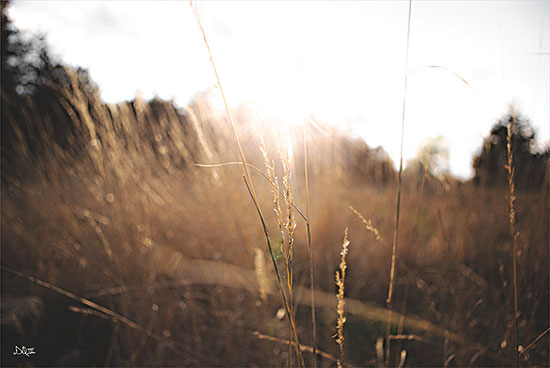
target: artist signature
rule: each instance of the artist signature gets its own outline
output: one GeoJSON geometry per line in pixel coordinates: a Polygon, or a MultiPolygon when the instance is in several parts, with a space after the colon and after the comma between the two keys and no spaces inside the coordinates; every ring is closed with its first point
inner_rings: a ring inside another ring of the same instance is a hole
{"type": "Polygon", "coordinates": [[[35,354],[34,347],[27,347],[23,346],[21,347],[15,346],[15,353],[14,351],[13,355],[24,355],[28,357],[31,355],[35,354]]]}

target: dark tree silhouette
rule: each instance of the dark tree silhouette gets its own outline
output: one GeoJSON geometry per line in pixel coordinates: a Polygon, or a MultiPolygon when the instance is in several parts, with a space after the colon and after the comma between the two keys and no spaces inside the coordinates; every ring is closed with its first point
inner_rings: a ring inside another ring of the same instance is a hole
{"type": "Polygon", "coordinates": [[[45,36],[40,34],[36,35],[31,35],[25,34],[17,30],[7,15],[10,1],[1,1],[1,57],[2,69],[1,73],[2,81],[2,93],[23,95],[34,92],[39,85],[43,84],[49,77],[52,66],[57,64],[56,59],[48,49],[45,36]]]}
{"type": "Polygon", "coordinates": [[[1,36],[0,40],[1,60],[1,74],[2,94],[6,91],[15,91],[15,79],[14,81],[15,74],[12,66],[8,63],[8,59],[13,55],[12,49],[9,45],[9,41],[13,38],[15,32],[11,23],[7,15],[8,1],[0,1],[1,17],[1,36]]]}
{"type": "Polygon", "coordinates": [[[363,180],[367,180],[371,182],[386,183],[392,178],[394,173],[393,166],[389,157],[385,150],[381,147],[372,148],[362,139],[343,136],[339,144],[344,161],[349,172],[358,179],[363,180]]]}
{"type": "Polygon", "coordinates": [[[508,113],[496,122],[485,141],[480,153],[474,157],[473,166],[475,172],[474,183],[490,187],[507,185],[506,167],[507,163],[507,125],[512,123],[512,149],[516,188],[522,190],[540,190],[548,176],[547,167],[550,152],[548,148],[543,152],[537,152],[536,143],[536,134],[529,121],[519,113],[511,109],[508,113]]]}
{"type": "Polygon", "coordinates": [[[15,28],[8,15],[9,1],[1,1],[1,8],[1,116],[1,138],[2,160],[4,164],[13,159],[25,155],[37,158],[54,143],[75,156],[87,142],[79,138],[74,121],[75,116],[69,113],[71,102],[64,97],[63,90],[74,90],[75,85],[85,97],[98,92],[86,69],[70,67],[72,74],[77,75],[78,83],[72,82],[68,72],[68,67],[59,62],[50,52],[44,35],[28,35],[15,28]]]}

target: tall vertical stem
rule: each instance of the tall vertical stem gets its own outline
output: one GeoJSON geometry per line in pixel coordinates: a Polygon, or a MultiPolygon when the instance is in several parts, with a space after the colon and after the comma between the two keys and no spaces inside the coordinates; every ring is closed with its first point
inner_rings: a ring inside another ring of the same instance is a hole
{"type": "Polygon", "coordinates": [[[399,224],[400,212],[401,192],[402,182],[403,160],[403,153],[404,131],[405,123],[406,101],[407,92],[408,72],[409,51],[410,37],[411,14],[412,6],[412,0],[409,0],[408,21],[407,31],[406,54],[404,88],[402,111],[401,142],[400,151],[400,164],[398,178],[398,189],[396,201],[395,223],[395,227],[392,251],[390,278],[387,301],[388,315],[386,335],[386,365],[390,366],[390,339],[392,312],[392,306],[394,290],[396,267],[397,250],[398,246],[399,224]]]}
{"type": "Polygon", "coordinates": [[[311,234],[310,223],[309,198],[308,178],[307,145],[306,124],[306,120],[304,116],[304,169],[305,183],[306,205],[306,213],[307,221],[306,219],[308,249],[309,265],[309,269],[311,289],[311,312],[313,343],[312,341],[313,366],[316,368],[317,364],[316,345],[317,341],[316,332],[316,322],[315,299],[314,267],[313,267],[311,234]]]}
{"type": "Polygon", "coordinates": [[[298,364],[299,367],[303,366],[303,359],[296,330],[294,316],[290,309],[290,305],[284,292],[280,274],[273,253],[267,227],[257,199],[251,177],[249,173],[248,167],[235,125],[232,118],[214,61],[212,53],[207,40],[205,32],[202,26],[198,12],[194,6],[192,0],[190,0],[190,4],[199,27],[202,33],[204,41],[208,51],[211,63],[224,104],[226,115],[231,125],[232,130],[242,163],[244,172],[244,181],[259,215],[267,242],[268,249],[270,253],[281,291],[283,301],[287,314],[292,326],[292,330],[295,342],[295,347],[298,364]]]}
{"type": "Polygon", "coordinates": [[[509,213],[510,233],[512,240],[512,252],[513,274],[513,285],[514,307],[514,320],[515,340],[514,344],[516,364],[519,368],[521,366],[518,337],[519,333],[518,308],[517,274],[517,245],[518,235],[515,231],[514,226],[516,221],[515,214],[515,197],[514,174],[513,157],[512,136],[516,123],[515,109],[513,107],[511,121],[508,122],[507,129],[507,173],[509,188],[509,213]]]}

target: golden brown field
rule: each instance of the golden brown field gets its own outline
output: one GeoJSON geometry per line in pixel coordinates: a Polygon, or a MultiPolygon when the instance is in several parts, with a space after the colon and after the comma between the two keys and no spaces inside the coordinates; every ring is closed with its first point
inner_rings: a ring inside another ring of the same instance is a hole
{"type": "MultiPolygon", "coordinates": [[[[2,364],[18,366],[25,363],[13,354],[13,344],[32,346],[39,352],[28,360],[32,365],[199,366],[283,366],[289,364],[288,325],[261,223],[242,177],[242,164],[198,168],[195,163],[212,164],[240,161],[225,116],[216,115],[200,97],[184,111],[177,111],[168,101],[136,101],[105,106],[76,74],[67,69],[69,84],[52,86],[46,110],[30,98],[3,102],[3,124],[13,124],[15,138],[3,146],[2,167],[2,364]],[[70,126],[72,130],[57,133],[53,127],[70,126]]],[[[404,172],[389,365],[398,365],[404,353],[406,366],[514,366],[514,333],[509,188],[505,185],[489,187],[447,178],[445,182],[409,170],[404,172]]],[[[344,229],[350,228],[345,284],[344,365],[371,366],[384,363],[380,344],[386,336],[386,306],[395,219],[396,173],[388,161],[381,160],[365,145],[339,134],[334,128],[307,126],[310,218],[316,299],[317,348],[331,356],[318,356],[319,366],[332,366],[341,355],[332,335],[336,334],[337,307],[335,273],[339,266],[344,229]],[[370,232],[349,205],[369,220],[370,232]]],[[[524,349],[548,327],[548,173],[542,189],[517,191],[516,203],[518,240],[517,269],[519,340],[524,349]]],[[[242,111],[235,118],[247,160],[267,175],[258,132],[262,134],[276,177],[285,176],[279,153],[292,143],[288,181],[296,208],[305,213],[303,130],[296,128],[283,137],[274,126],[257,121],[242,111]]],[[[293,274],[293,298],[296,327],[306,365],[313,365],[311,312],[307,234],[304,218],[294,209],[293,274]]],[[[285,287],[288,281],[286,253],[280,251],[281,236],[269,181],[252,167],[250,171],[285,287]]],[[[548,363],[548,334],[521,355],[522,364],[542,367],[548,363]]],[[[287,248],[285,187],[281,178],[279,199],[287,248]]],[[[293,365],[298,364],[295,350],[291,350],[293,365]]]]}
{"type": "Polygon", "coordinates": [[[533,155],[525,145],[531,143],[525,119],[513,109],[494,128],[473,163],[477,177],[464,182],[438,170],[429,153],[399,172],[385,152],[320,121],[308,120],[302,125],[284,126],[262,119],[246,106],[227,114],[213,108],[206,92],[181,110],[170,101],[136,99],[116,104],[103,104],[97,87],[83,70],[48,64],[49,78],[30,93],[9,93],[5,78],[2,85],[1,232],[2,366],[278,366],[409,366],[458,367],[549,366],[549,281],[550,211],[548,150],[533,155]],[[30,355],[21,354],[23,347],[33,349],[30,355]]]}

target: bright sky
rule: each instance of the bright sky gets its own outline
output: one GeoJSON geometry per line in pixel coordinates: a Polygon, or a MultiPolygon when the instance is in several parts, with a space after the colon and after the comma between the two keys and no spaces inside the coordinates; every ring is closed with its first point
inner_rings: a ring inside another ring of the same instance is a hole
{"type": "MultiPolygon", "coordinates": [[[[266,115],[275,114],[299,122],[304,110],[323,121],[349,128],[372,146],[381,145],[398,163],[405,67],[408,1],[294,2],[209,1],[196,3],[218,68],[224,90],[232,107],[253,100],[266,115]]],[[[531,120],[542,144],[550,141],[550,1],[413,1],[410,43],[408,89],[405,125],[404,160],[414,157],[419,146],[428,139],[443,136],[449,146],[451,173],[463,177],[470,177],[472,158],[495,121],[512,101],[531,120]],[[470,87],[447,70],[420,67],[437,64],[453,71],[468,81],[470,87]]],[[[107,103],[133,98],[139,89],[144,98],[159,96],[185,106],[197,92],[210,88],[216,82],[203,39],[188,2],[163,1],[30,1],[14,0],[9,14],[19,29],[44,32],[54,52],[67,63],[88,68],[107,103]]]]}

